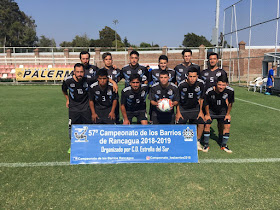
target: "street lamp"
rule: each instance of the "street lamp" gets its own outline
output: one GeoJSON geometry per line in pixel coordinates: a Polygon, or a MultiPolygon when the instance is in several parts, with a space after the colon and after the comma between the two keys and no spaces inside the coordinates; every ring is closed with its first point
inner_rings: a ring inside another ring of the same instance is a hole
{"type": "Polygon", "coordinates": [[[119,22],[116,18],[114,21],[113,19],[113,24],[115,24],[115,36],[116,48],[116,52],[117,50],[117,39],[116,26],[119,22]]]}

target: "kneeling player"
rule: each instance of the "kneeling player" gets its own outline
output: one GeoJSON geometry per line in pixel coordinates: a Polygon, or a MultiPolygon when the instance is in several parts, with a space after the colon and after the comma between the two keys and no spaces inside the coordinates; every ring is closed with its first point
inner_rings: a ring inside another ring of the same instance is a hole
{"type": "Polygon", "coordinates": [[[118,97],[118,93],[113,92],[113,86],[112,84],[108,82],[108,73],[106,70],[102,69],[97,72],[97,79],[98,81],[94,83],[90,86],[89,93],[89,103],[92,114],[92,119],[93,123],[98,124],[114,124],[115,122],[115,110],[117,103],[118,97]]]}
{"type": "Polygon", "coordinates": [[[197,124],[197,137],[198,141],[197,144],[198,150],[202,151],[202,147],[200,141],[204,128],[204,115],[202,110],[204,94],[204,84],[202,80],[198,79],[197,68],[190,67],[187,74],[187,79],[183,80],[178,86],[180,97],[179,106],[177,107],[176,120],[177,124],[184,124],[188,123],[193,124],[197,124]]]}
{"type": "Polygon", "coordinates": [[[179,97],[179,92],[177,87],[174,83],[170,82],[169,81],[169,75],[167,71],[164,70],[160,72],[159,82],[154,84],[151,88],[149,98],[150,96],[151,104],[153,106],[152,111],[151,118],[153,122],[153,124],[174,124],[175,122],[174,111],[173,107],[178,105],[179,97]],[[163,112],[158,109],[158,103],[162,98],[166,98],[171,100],[172,101],[171,106],[171,111],[167,112],[163,112]]]}
{"type": "Polygon", "coordinates": [[[229,153],[233,152],[228,148],[227,143],[229,137],[231,117],[230,114],[234,100],[234,92],[233,88],[227,86],[228,82],[227,76],[223,75],[218,77],[217,84],[213,87],[209,88],[206,92],[205,97],[205,109],[206,113],[205,118],[206,123],[204,131],[204,140],[205,144],[203,150],[204,152],[208,152],[209,148],[210,129],[211,125],[213,119],[217,119],[219,123],[219,121],[224,123],[223,134],[223,138],[221,144],[221,149],[229,153]]]}
{"type": "Polygon", "coordinates": [[[132,123],[132,118],[135,117],[137,118],[137,123],[139,124],[146,125],[148,124],[146,110],[146,97],[148,93],[148,85],[146,84],[141,84],[141,78],[139,74],[134,74],[130,76],[130,86],[125,88],[122,90],[121,101],[121,110],[123,117],[123,124],[127,125],[132,123]]]}

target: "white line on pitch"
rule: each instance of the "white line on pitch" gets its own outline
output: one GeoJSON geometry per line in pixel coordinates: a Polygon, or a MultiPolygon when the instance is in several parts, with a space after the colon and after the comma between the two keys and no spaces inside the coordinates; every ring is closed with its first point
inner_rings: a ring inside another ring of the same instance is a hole
{"type": "Polygon", "coordinates": [[[235,99],[248,103],[256,105],[270,109],[278,111],[280,111],[280,109],[275,108],[268,106],[260,104],[253,102],[238,98],[235,98],[235,99]]]}
{"type": "MultiPolygon", "coordinates": [[[[199,162],[204,164],[205,163],[269,163],[280,162],[280,158],[262,158],[264,159],[258,158],[252,159],[200,159],[199,162]]],[[[0,167],[14,168],[25,167],[41,167],[64,166],[68,166],[71,164],[68,162],[37,162],[33,163],[0,163],[0,167]]]]}

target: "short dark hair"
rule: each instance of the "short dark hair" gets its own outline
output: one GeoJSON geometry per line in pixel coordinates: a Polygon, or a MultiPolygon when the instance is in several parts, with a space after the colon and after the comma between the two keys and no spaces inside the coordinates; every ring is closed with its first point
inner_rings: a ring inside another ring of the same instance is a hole
{"type": "Polygon", "coordinates": [[[74,69],[75,71],[76,67],[82,67],[84,71],[84,65],[81,63],[77,63],[74,65],[74,69]]]}
{"type": "Polygon", "coordinates": [[[80,54],[80,58],[81,60],[81,56],[85,54],[88,54],[90,59],[90,53],[86,51],[82,51],[80,54]]]}
{"type": "Polygon", "coordinates": [[[166,55],[162,55],[159,57],[159,61],[162,60],[166,60],[168,63],[168,57],[166,55]]]}
{"type": "Polygon", "coordinates": [[[186,52],[190,52],[192,56],[192,50],[190,49],[185,49],[182,51],[182,55],[183,57],[186,52]]]}
{"type": "Polygon", "coordinates": [[[219,55],[218,54],[214,52],[210,52],[208,55],[208,59],[211,58],[209,57],[214,55],[218,58],[216,59],[219,59],[219,55]]]}
{"type": "Polygon", "coordinates": [[[134,54],[138,56],[139,58],[139,54],[136,50],[132,50],[130,54],[130,56],[134,54]]]}
{"type": "Polygon", "coordinates": [[[103,69],[99,69],[101,70],[98,70],[97,75],[97,77],[101,76],[105,76],[108,77],[108,73],[107,70],[103,69]]]}
{"type": "Polygon", "coordinates": [[[135,79],[139,80],[140,83],[141,79],[141,78],[139,74],[132,74],[129,79],[130,83],[131,82],[135,79]]]}
{"type": "Polygon", "coordinates": [[[222,75],[217,78],[217,82],[219,82],[219,81],[228,83],[228,77],[226,75],[222,75]]]}
{"type": "Polygon", "coordinates": [[[112,59],[112,54],[110,52],[106,52],[102,54],[102,59],[104,60],[107,56],[111,56],[112,59]]]}
{"type": "Polygon", "coordinates": [[[168,75],[169,76],[168,72],[166,70],[162,70],[161,72],[160,70],[160,75],[168,75]]]}
{"type": "Polygon", "coordinates": [[[194,67],[190,67],[188,70],[187,74],[189,74],[191,71],[191,73],[196,72],[198,75],[198,72],[196,68],[194,67]]]}

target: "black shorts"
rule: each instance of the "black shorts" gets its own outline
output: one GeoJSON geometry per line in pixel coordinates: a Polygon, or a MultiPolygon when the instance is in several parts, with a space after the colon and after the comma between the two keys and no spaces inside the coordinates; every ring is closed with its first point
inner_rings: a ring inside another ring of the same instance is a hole
{"type": "Polygon", "coordinates": [[[102,109],[100,110],[95,108],[95,111],[99,118],[99,120],[97,117],[96,122],[96,123],[93,124],[115,124],[115,120],[113,120],[109,118],[109,114],[111,111],[111,107],[106,109],[102,109]]]}
{"type": "Polygon", "coordinates": [[[73,124],[92,124],[91,115],[91,110],[89,109],[82,111],[75,111],[71,110],[71,107],[69,110],[69,126],[71,126],[73,124]]]}
{"type": "MultiPolygon", "coordinates": [[[[209,110],[210,116],[212,120],[215,119],[219,122],[226,124],[230,124],[230,121],[226,120],[226,122],[224,119],[226,115],[227,111],[226,109],[223,109],[219,112],[215,112],[210,109],[209,110]]],[[[206,123],[206,124],[210,124],[213,122],[208,120],[206,123]]]]}
{"type": "Polygon", "coordinates": [[[153,124],[175,124],[175,117],[174,112],[165,112],[153,111],[152,114],[152,118],[151,116],[153,124]]]}
{"type": "Polygon", "coordinates": [[[127,111],[127,115],[128,119],[130,122],[131,124],[132,122],[132,118],[135,117],[137,118],[137,124],[141,124],[142,119],[143,120],[147,120],[147,115],[145,110],[140,110],[138,111],[127,111]]]}
{"type": "Polygon", "coordinates": [[[182,116],[183,116],[184,119],[180,118],[178,122],[176,123],[179,124],[187,124],[185,123],[194,124],[204,124],[204,122],[202,118],[197,119],[199,112],[199,108],[195,108],[186,110],[181,107],[180,106],[180,111],[182,116]]]}

